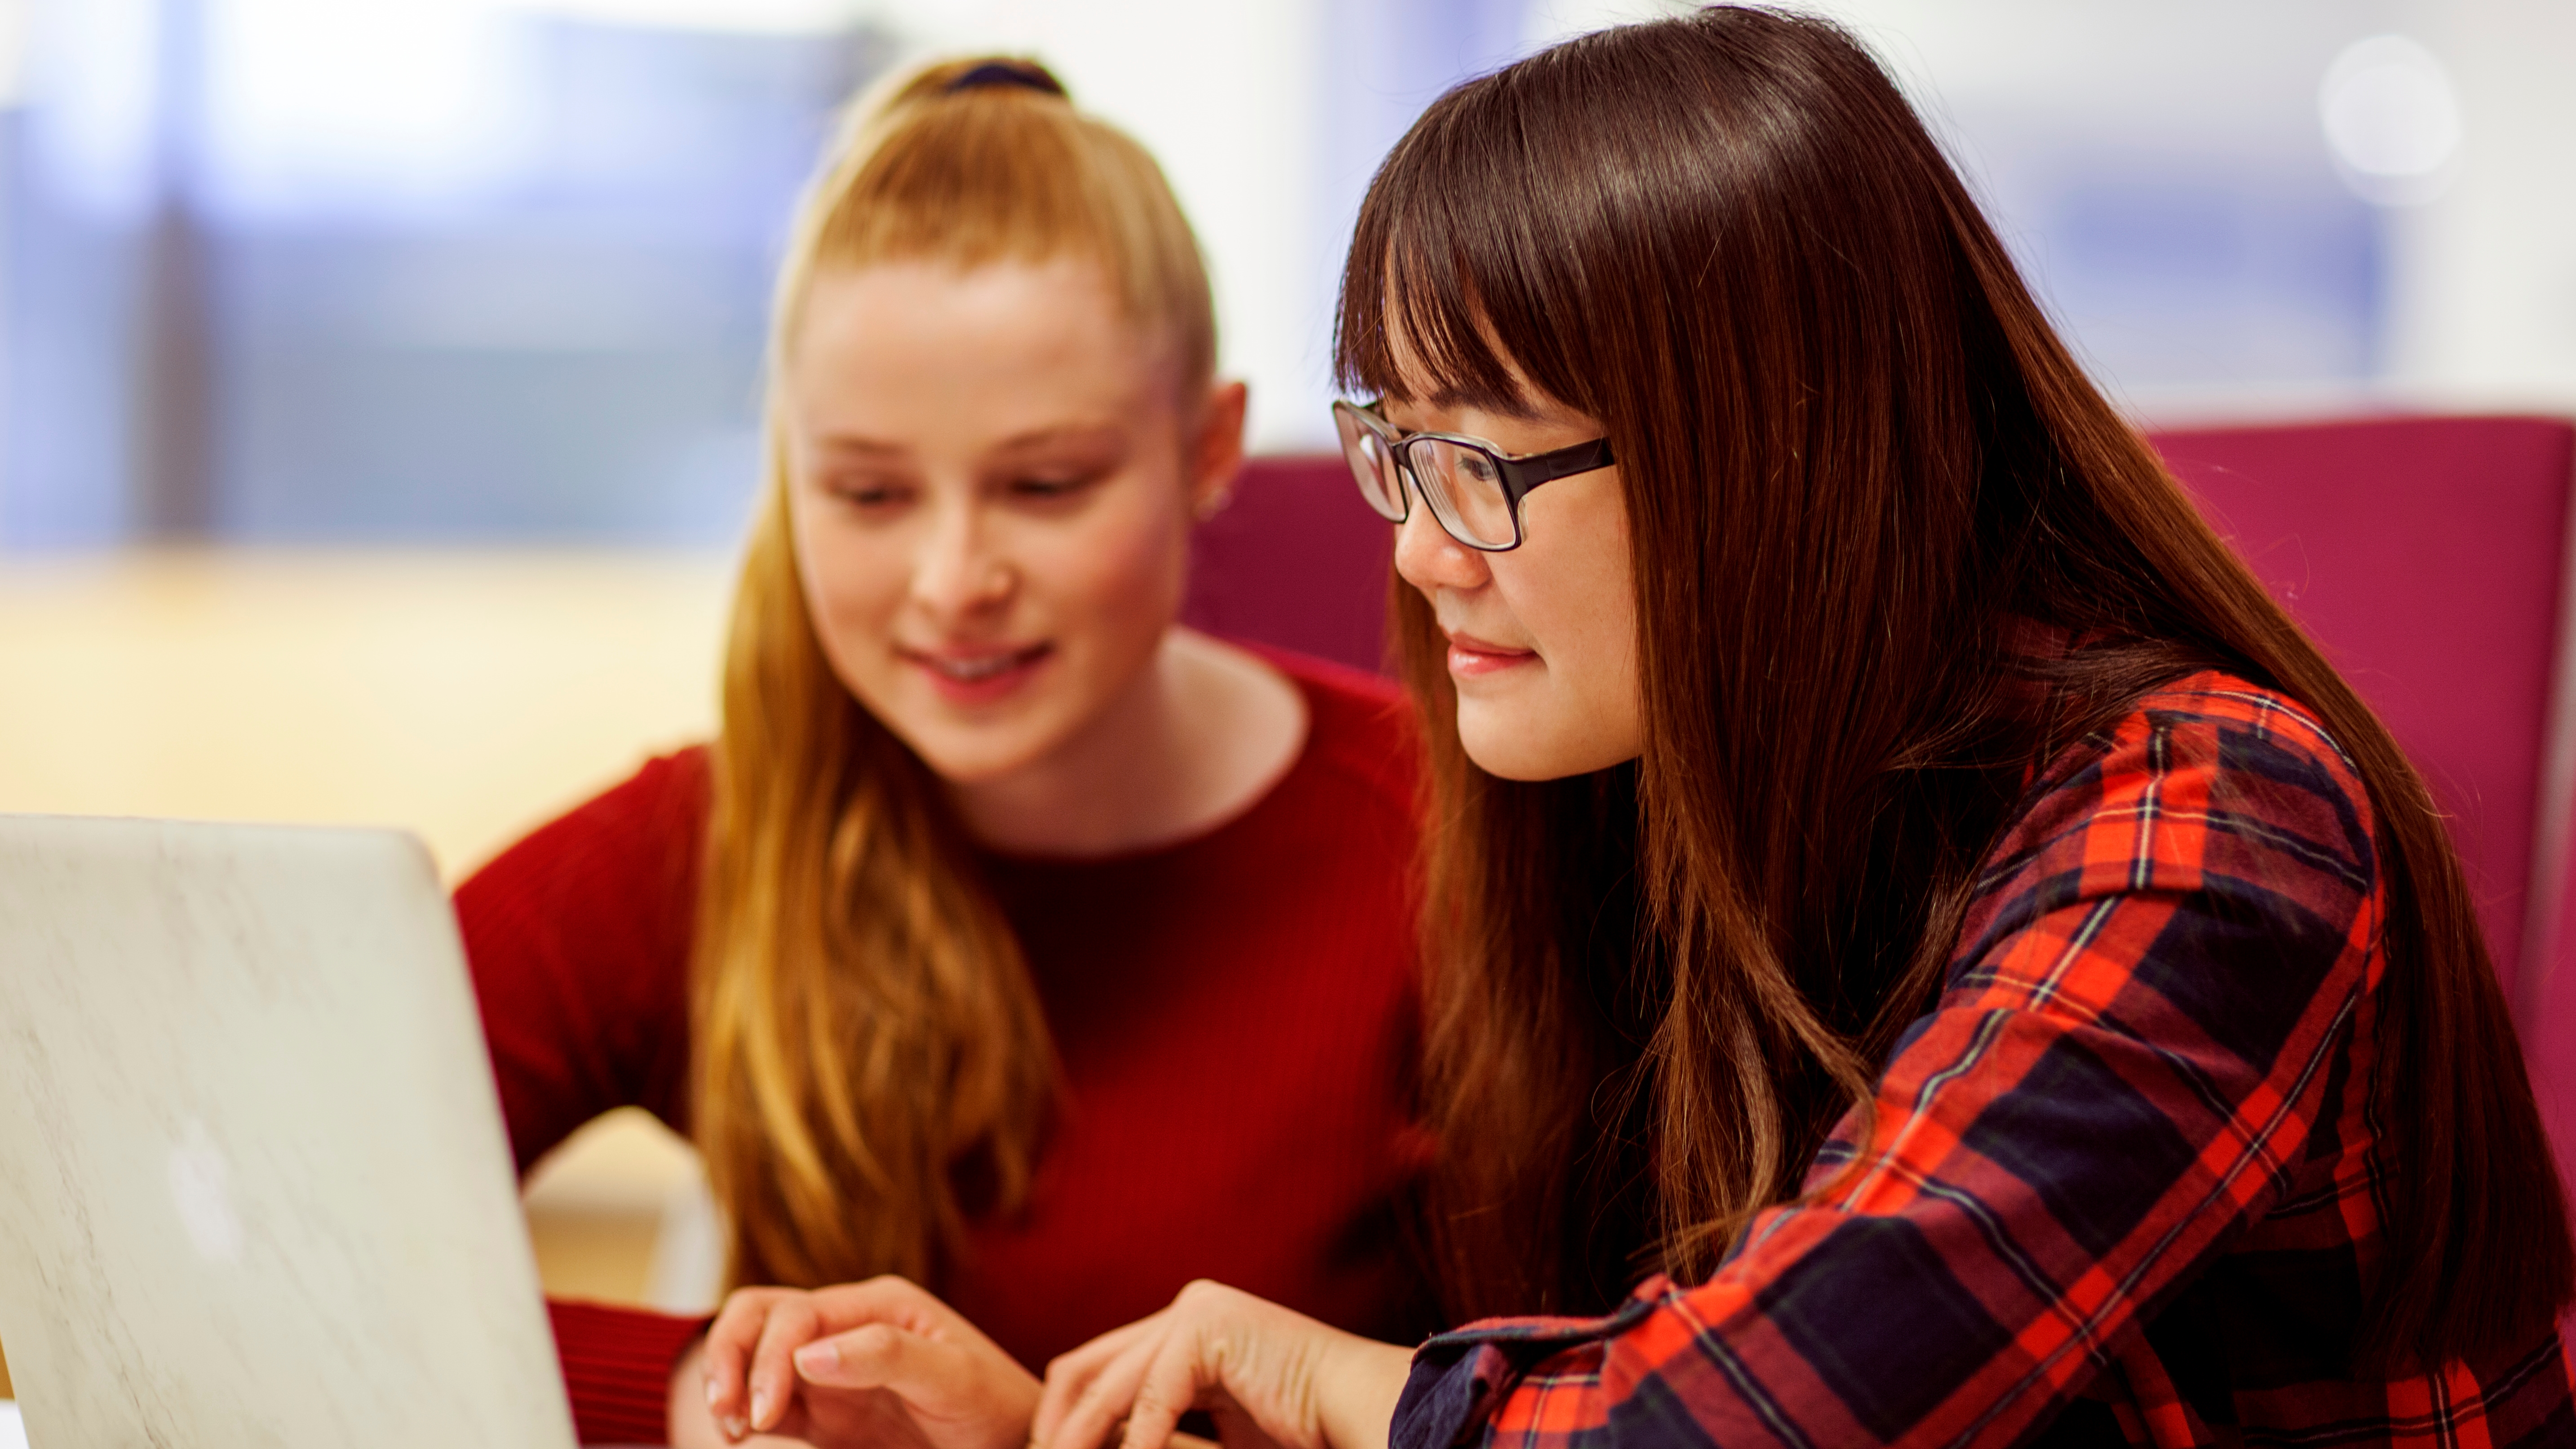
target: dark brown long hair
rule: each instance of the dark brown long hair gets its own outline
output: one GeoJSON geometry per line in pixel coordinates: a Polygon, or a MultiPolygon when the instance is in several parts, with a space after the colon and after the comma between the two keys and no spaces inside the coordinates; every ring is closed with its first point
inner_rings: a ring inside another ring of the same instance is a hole
{"type": "Polygon", "coordinates": [[[1385,161],[1364,203],[1342,291],[1337,365],[1346,387],[1404,397],[1409,383],[1509,406],[1527,384],[1606,424],[1630,512],[1645,728],[1641,758],[1610,773],[1536,785],[1496,780],[1463,757],[1439,638],[1424,602],[1399,587],[1396,629],[1433,744],[1428,870],[1431,1116],[1445,1147],[1433,1225],[1458,1311],[1596,1307],[1638,1263],[1697,1280],[1755,1211],[1794,1198],[1818,1147],[1939,990],[1981,860],[2007,825],[2026,768],[2125,713],[2140,693],[2199,668],[2222,667],[2303,701],[2356,763],[2371,800],[2389,908],[2377,1091],[2385,1115],[2386,1253],[2361,1350],[2385,1361],[2492,1351],[2548,1323],[2576,1280],[2559,1183],[2459,867],[2427,791],[2382,726],[2224,546],[2073,360],[1936,144],[1868,53],[1827,21],[1729,6],[1577,39],[1451,91],[1385,161]]]}

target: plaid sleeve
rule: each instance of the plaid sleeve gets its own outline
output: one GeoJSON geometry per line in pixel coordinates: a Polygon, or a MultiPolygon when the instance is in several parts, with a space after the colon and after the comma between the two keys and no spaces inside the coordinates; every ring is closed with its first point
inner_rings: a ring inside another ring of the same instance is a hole
{"type": "Polygon", "coordinates": [[[2341,752],[2282,698],[2222,680],[2165,694],[2045,772],[1986,867],[1941,999],[1900,1041],[1879,1081],[1866,1142],[1856,1112],[1821,1153],[1805,1201],[1759,1216],[1710,1282],[1689,1288],[1654,1279],[1605,1320],[1494,1320],[1426,1343],[1393,1425],[1392,1449],[1442,1449],[1466,1439],[1550,1449],[1634,1444],[2007,1444],[2092,1381],[2139,1317],[2206,1266],[2274,1200],[2324,1114],[2330,1065],[2377,973],[2381,907],[2366,796],[2341,752]]]}

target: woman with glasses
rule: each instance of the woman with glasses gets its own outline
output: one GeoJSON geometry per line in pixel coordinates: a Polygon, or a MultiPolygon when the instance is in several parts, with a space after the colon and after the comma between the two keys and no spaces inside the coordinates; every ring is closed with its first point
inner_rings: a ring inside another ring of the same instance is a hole
{"type": "MultiPolygon", "coordinates": [[[[1430,1323],[1424,1282],[1401,1251],[1400,1213],[1422,1157],[1411,1098],[1417,982],[1408,885],[1419,752],[1393,686],[1314,662],[1252,653],[1176,626],[1192,525],[1221,505],[1239,463],[1246,389],[1217,377],[1210,288],[1191,232],[1154,161],[1028,62],[941,65],[894,83],[856,113],[803,204],[777,292],[769,382],[767,480],[736,595],[716,740],[660,760],[501,855],[457,894],[513,1142],[523,1170],[592,1116],[643,1105],[698,1146],[727,1227],[735,1315],[897,1311],[925,1346],[973,1349],[978,1401],[1037,1396],[1030,1369],[1214,1274],[1347,1326],[1397,1334],[1430,1323]]],[[[702,1369],[701,1321],[562,1304],[554,1318],[583,1441],[707,1442],[756,1430],[881,1441],[904,1426],[880,1399],[798,1400],[784,1363],[702,1369]]]]}
{"type": "Polygon", "coordinates": [[[1370,1342],[1213,1284],[1054,1363],[1029,1438],[1041,1449],[1160,1445],[1194,1404],[1276,1446],[2395,1443],[2569,1444],[2576,1424],[2556,1323],[2572,1288],[2565,1208],[2504,1004],[2436,807],[2386,732],[2209,529],[2069,355],[1934,142],[1869,55],[1826,21],[1730,6],[1579,39],[1453,90],[1398,145],[1365,200],[1342,290],[1340,371],[1373,404],[1337,413],[1362,493],[1397,526],[1401,643],[1430,743],[1428,1121],[1440,1144],[1427,1226],[1454,1314],[1484,1319],[1415,1347],[1370,1342]]]}

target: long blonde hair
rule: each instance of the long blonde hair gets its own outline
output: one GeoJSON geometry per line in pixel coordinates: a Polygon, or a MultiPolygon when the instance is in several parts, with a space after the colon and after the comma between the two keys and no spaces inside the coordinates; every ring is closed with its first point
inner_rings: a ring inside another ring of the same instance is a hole
{"type": "Polygon", "coordinates": [[[1101,265],[1132,324],[1172,345],[1182,385],[1203,391],[1212,376],[1215,328],[1205,269],[1190,229],[1154,160],[1128,136],[1074,108],[1050,73],[1028,61],[987,58],[937,64],[880,86],[855,107],[802,204],[773,299],[765,484],[731,617],[694,962],[694,1135],[731,1228],[731,1280],[809,1286],[892,1272],[921,1279],[960,1248],[967,1219],[1024,1203],[1054,1090],[1053,1046],[1017,940],[988,893],[940,780],[849,693],[830,667],[809,616],[791,536],[778,386],[811,281],[821,268],[931,259],[961,267],[1077,256],[1101,265]]]}

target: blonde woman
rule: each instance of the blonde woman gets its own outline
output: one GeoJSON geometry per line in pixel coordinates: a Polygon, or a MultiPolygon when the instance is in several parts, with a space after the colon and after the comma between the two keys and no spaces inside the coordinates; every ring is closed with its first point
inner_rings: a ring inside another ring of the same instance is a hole
{"type": "MultiPolygon", "coordinates": [[[[777,290],[768,414],[769,480],[735,603],[717,740],[666,758],[531,835],[461,887],[457,900],[521,1169],[599,1112],[640,1103],[698,1145],[729,1225],[734,1282],[812,1287],[897,1274],[955,1309],[959,1328],[1029,1367],[1163,1303],[1188,1279],[1219,1276],[1353,1329],[1403,1332],[1420,1296],[1394,1231],[1421,1154],[1408,1114],[1414,1002],[1406,895],[1415,768],[1408,713],[1379,682],[1311,662],[1257,654],[1176,627],[1191,523],[1221,505],[1239,461],[1245,389],[1216,379],[1210,292],[1191,232],[1153,161],[1129,138],[1076,110],[1044,69],[1001,60],[942,65],[888,88],[858,111],[806,201],[777,290]]],[[[585,1440],[709,1431],[692,1321],[558,1304],[555,1326],[585,1440]]],[[[785,1394],[736,1380],[724,1424],[834,1436],[785,1394]]]]}

